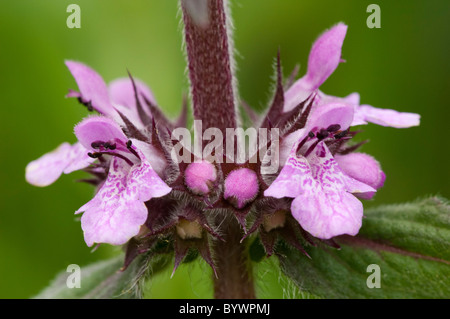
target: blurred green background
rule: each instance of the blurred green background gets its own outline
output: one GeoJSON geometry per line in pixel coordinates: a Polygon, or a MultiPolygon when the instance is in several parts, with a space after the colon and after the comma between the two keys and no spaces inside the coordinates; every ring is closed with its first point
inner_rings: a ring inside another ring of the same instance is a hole
{"type": "MultiPolygon", "coordinates": [[[[97,0],[1,0],[0,5],[0,53],[1,131],[3,143],[0,159],[0,298],[27,298],[36,294],[61,270],[73,263],[83,265],[117,253],[119,248],[103,246],[93,253],[84,243],[81,228],[72,213],[92,197],[93,190],[90,186],[73,182],[85,175],[78,173],[64,176],[52,186],[42,189],[27,185],[24,178],[25,165],[65,141],[74,142],[73,127],[88,112],[73,99],[65,99],[68,88],[76,89],[75,83],[63,62],[68,59],[83,61],[99,72],[107,82],[126,75],[127,70],[150,85],[159,103],[170,117],[179,111],[183,93],[188,92],[178,3],[174,0],[101,1],[97,0]],[[68,29],[66,8],[72,2],[81,6],[81,29],[68,29]]],[[[375,1],[381,8],[381,29],[368,29],[366,7],[374,1],[264,0],[232,0],[238,81],[241,98],[261,111],[271,96],[274,57],[280,46],[285,76],[299,62],[302,67],[299,75],[304,73],[311,44],[319,34],[341,20],[350,26],[342,51],[345,61],[321,88],[326,93],[342,97],[357,90],[361,95],[361,102],[379,107],[419,113],[423,116],[421,127],[403,130],[367,125],[360,137],[371,141],[362,150],[373,155],[380,161],[387,176],[385,187],[366,206],[407,201],[429,194],[439,194],[450,197],[449,156],[449,112],[450,1],[380,1],[375,1]]],[[[211,297],[210,271],[204,263],[184,264],[171,280],[170,271],[162,273],[151,282],[146,296],[157,298],[186,298],[211,297]]],[[[278,298],[286,296],[290,289],[279,285],[284,281],[274,269],[274,261],[265,261],[256,274],[264,279],[264,284],[258,285],[259,296],[278,298]]]]}

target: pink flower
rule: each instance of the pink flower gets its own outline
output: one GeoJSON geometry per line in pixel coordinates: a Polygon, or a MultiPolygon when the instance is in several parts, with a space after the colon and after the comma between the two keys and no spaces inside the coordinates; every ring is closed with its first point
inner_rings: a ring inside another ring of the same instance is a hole
{"type": "MultiPolygon", "coordinates": [[[[375,193],[376,189],[344,173],[337,163],[327,145],[331,145],[344,137],[340,135],[341,129],[345,130],[349,128],[353,118],[353,108],[342,104],[329,104],[322,107],[312,115],[308,125],[303,129],[299,139],[294,145],[284,166],[277,178],[264,193],[264,195],[279,198],[287,197],[295,198],[291,205],[292,216],[301,224],[302,228],[318,238],[327,239],[343,234],[356,235],[361,227],[363,212],[363,207],[361,203],[353,194],[375,193]]],[[[372,165],[370,168],[382,173],[378,166],[372,165]]]]}
{"type": "Polygon", "coordinates": [[[84,212],[81,221],[86,243],[90,246],[94,243],[109,243],[115,245],[123,244],[139,233],[140,227],[146,222],[148,211],[144,203],[155,197],[160,197],[168,194],[171,190],[153,169],[144,152],[131,144],[119,126],[112,120],[102,117],[89,117],[75,127],[75,133],[82,145],[94,152],[89,154],[93,157],[100,157],[104,155],[111,157],[107,179],[93,199],[81,207],[76,213],[84,212]]]}
{"type": "Polygon", "coordinates": [[[155,197],[167,195],[171,190],[158,174],[165,168],[164,156],[147,140],[142,140],[138,132],[127,132],[130,136],[125,136],[124,129],[135,130],[146,126],[145,120],[151,119],[150,113],[139,109],[144,102],[155,103],[151,91],[140,82],[136,85],[132,79],[120,79],[113,82],[108,89],[102,78],[95,71],[80,63],[69,61],[66,63],[78,83],[81,93],[71,91],[68,96],[77,97],[82,103],[104,115],[88,117],[75,127],[75,133],[79,141],[73,145],[64,143],[55,150],[28,164],[26,171],[26,178],[29,183],[38,186],[47,186],[56,181],[61,174],[83,169],[97,177],[89,181],[99,186],[98,191],[94,198],[79,209],[77,213],[84,212],[81,221],[86,243],[91,246],[95,243],[123,244],[138,234],[141,227],[147,219],[148,212],[144,203],[155,197]],[[139,94],[140,103],[134,102],[137,91],[139,94]]]}
{"type": "MultiPolygon", "coordinates": [[[[335,70],[342,61],[341,56],[342,47],[347,31],[347,25],[340,23],[335,26],[321,35],[313,45],[309,56],[307,73],[301,78],[296,81],[285,93],[285,98],[284,111],[288,112],[318,89],[335,70]]],[[[384,126],[389,126],[399,128],[405,128],[419,125],[420,121],[420,115],[412,113],[398,112],[393,110],[376,108],[371,105],[359,105],[359,94],[355,93],[343,98],[329,96],[319,91],[317,97],[314,108],[316,108],[322,105],[335,102],[344,103],[354,106],[355,112],[354,119],[351,126],[366,124],[369,122],[384,126]]]]}
{"type": "MultiPolygon", "coordinates": [[[[271,105],[263,118],[249,114],[260,130],[269,130],[267,138],[248,148],[254,151],[243,152],[245,158],[237,163],[220,148],[214,149],[215,164],[208,161],[190,150],[172,134],[177,126],[186,128],[187,104],[177,122],[170,121],[157,106],[151,90],[143,83],[130,77],[118,79],[107,85],[99,74],[82,63],[71,61],[65,62],[78,84],[79,92],[71,90],[67,96],[76,98],[90,110],[101,114],[86,118],[74,128],[78,142],[72,145],[65,143],[52,152],[30,163],[26,170],[26,181],[38,186],[46,186],[56,181],[62,173],[83,170],[94,176],[87,181],[97,186],[95,196],[75,213],[82,213],[81,224],[87,245],[106,243],[117,245],[127,244],[125,267],[138,255],[153,249],[162,241],[173,249],[176,269],[191,249],[197,250],[219,277],[223,264],[237,265],[247,250],[238,245],[257,230],[267,255],[273,255],[279,237],[304,253],[301,237],[311,242],[311,236],[326,240],[343,234],[356,235],[361,226],[364,209],[359,199],[371,199],[384,182],[385,175],[377,161],[369,155],[355,152],[360,145],[347,143],[357,134],[350,127],[371,122],[384,126],[407,127],[419,125],[419,115],[361,105],[357,92],[343,98],[326,95],[318,89],[342,62],[341,50],[348,27],[341,22],[320,36],[311,49],[306,74],[284,91],[280,54],[278,54],[276,90],[271,105]],[[280,142],[279,165],[269,173],[263,173],[267,160],[277,152],[278,138],[280,142]],[[175,142],[185,154],[172,156],[175,142]],[[179,155],[192,161],[185,162],[175,158],[179,155]]],[[[226,12],[221,1],[212,2],[201,10],[207,19],[192,15],[198,8],[183,0],[182,5],[194,120],[202,120],[200,135],[213,128],[225,133],[227,129],[240,129],[236,102],[233,64],[228,39],[226,12]]]]}
{"type": "Polygon", "coordinates": [[[340,23],[323,34],[314,44],[310,52],[307,73],[293,84],[284,94],[284,113],[290,113],[300,107],[305,124],[303,128],[296,130],[291,129],[281,142],[280,162],[285,163],[280,173],[264,194],[276,198],[294,198],[291,207],[292,214],[302,227],[316,237],[326,239],[343,234],[356,235],[360,228],[364,209],[357,198],[368,199],[373,197],[377,189],[384,185],[385,176],[378,162],[372,157],[366,154],[352,152],[358,147],[344,147],[346,139],[352,138],[349,132],[350,126],[366,124],[372,122],[380,125],[401,128],[419,125],[420,115],[411,113],[400,113],[394,110],[378,109],[368,105],[359,105],[359,94],[354,93],[344,98],[329,96],[318,90],[320,86],[334,71],[341,61],[341,50],[348,26],[340,23]]]}

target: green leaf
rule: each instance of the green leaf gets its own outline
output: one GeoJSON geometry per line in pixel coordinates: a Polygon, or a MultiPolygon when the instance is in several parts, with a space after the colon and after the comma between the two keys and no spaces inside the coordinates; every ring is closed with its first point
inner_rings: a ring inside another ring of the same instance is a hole
{"type": "Polygon", "coordinates": [[[124,258],[123,254],[113,258],[88,265],[80,268],[81,272],[80,277],[80,288],[69,288],[67,284],[68,277],[76,273],[64,271],[57,275],[50,285],[34,298],[40,299],[126,299],[141,298],[142,293],[140,285],[140,280],[144,278],[150,267],[153,274],[162,269],[167,264],[162,256],[154,256],[149,260],[147,253],[136,258],[125,271],[121,271],[124,262],[124,258]]]}
{"type": "Polygon", "coordinates": [[[447,200],[435,197],[410,203],[397,205],[387,205],[365,211],[365,217],[360,232],[356,237],[341,236],[334,239],[341,246],[340,250],[323,245],[306,248],[312,259],[308,259],[305,255],[294,250],[284,248],[280,260],[282,271],[300,288],[323,298],[450,298],[450,207],[447,200]],[[374,264],[379,266],[380,288],[369,288],[367,282],[372,283],[377,272],[367,267],[374,264]]]}

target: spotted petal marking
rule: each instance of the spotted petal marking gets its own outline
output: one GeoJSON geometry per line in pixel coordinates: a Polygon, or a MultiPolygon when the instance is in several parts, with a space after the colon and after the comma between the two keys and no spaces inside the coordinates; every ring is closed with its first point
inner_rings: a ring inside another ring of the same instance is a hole
{"type": "Polygon", "coordinates": [[[333,157],[331,153],[323,142],[319,142],[314,153],[307,157],[311,167],[311,172],[313,179],[313,187],[305,189],[292,203],[291,210],[293,215],[304,229],[316,237],[326,239],[343,234],[356,235],[361,227],[363,212],[363,207],[360,201],[353,196],[350,192],[359,191],[364,192],[371,191],[375,191],[372,187],[351,178],[344,174],[333,157]]]}
{"type": "Polygon", "coordinates": [[[141,151],[137,150],[138,155],[141,157],[141,163],[133,166],[130,171],[127,178],[126,195],[129,198],[133,200],[147,201],[154,197],[160,197],[169,193],[171,189],[157,174],[153,169],[150,163],[145,158],[141,151]]]}
{"type": "Polygon", "coordinates": [[[94,198],[79,209],[76,213],[84,212],[81,221],[82,227],[87,245],[91,246],[95,243],[109,243],[115,245],[120,245],[125,243],[131,238],[139,233],[140,226],[144,224],[147,218],[148,211],[144,203],[154,197],[160,197],[165,195],[172,190],[164,183],[152,168],[149,162],[146,161],[144,156],[138,149],[137,151],[143,161],[130,167],[126,162],[119,158],[114,157],[111,161],[109,173],[105,182],[94,198]]]}
{"type": "Polygon", "coordinates": [[[85,211],[81,219],[81,223],[87,245],[91,246],[95,243],[109,243],[115,245],[120,245],[125,243],[139,232],[140,226],[145,223],[147,216],[147,210],[144,203],[138,200],[125,196],[127,188],[127,177],[129,170],[129,166],[122,160],[114,157],[111,161],[109,173],[105,182],[94,198],[79,209],[76,213],[85,211]]]}
{"type": "Polygon", "coordinates": [[[296,143],[291,152],[285,164],[285,165],[276,179],[264,193],[265,196],[269,196],[277,198],[287,197],[294,198],[312,186],[314,182],[311,171],[310,165],[305,157],[296,155],[296,150],[298,143],[296,143]]]}

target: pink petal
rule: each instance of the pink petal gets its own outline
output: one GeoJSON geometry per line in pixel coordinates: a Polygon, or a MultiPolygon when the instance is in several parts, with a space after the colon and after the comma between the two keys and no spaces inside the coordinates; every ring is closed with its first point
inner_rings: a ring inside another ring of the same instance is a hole
{"type": "Polygon", "coordinates": [[[281,139],[280,144],[279,158],[279,162],[282,166],[286,162],[292,151],[293,146],[296,144],[298,145],[298,142],[305,137],[308,132],[305,128],[304,128],[293,132],[286,136],[281,139]]]}
{"type": "Polygon", "coordinates": [[[314,90],[312,85],[308,82],[305,76],[295,82],[285,93],[284,97],[285,101],[283,111],[286,112],[290,111],[295,108],[298,104],[308,98],[314,90]]]}
{"type": "Polygon", "coordinates": [[[347,25],[340,23],[335,26],[321,35],[316,41],[311,49],[308,61],[308,68],[306,76],[313,89],[317,89],[336,69],[341,61],[341,55],[342,47],[347,31],[347,25]]]}
{"type": "Polygon", "coordinates": [[[115,110],[121,113],[121,115],[118,114],[118,116],[113,118],[115,122],[124,127],[126,126],[126,125],[121,116],[122,115],[128,119],[137,129],[142,131],[146,129],[146,127],[135,109],[131,109],[125,106],[119,105],[120,104],[115,104],[114,106],[115,110]]]}
{"type": "Polygon", "coordinates": [[[152,167],[159,176],[163,176],[165,169],[167,165],[167,161],[164,155],[156,148],[152,145],[146,142],[135,139],[131,139],[133,145],[142,152],[147,161],[151,164],[152,167]]]}
{"type": "Polygon", "coordinates": [[[321,105],[314,110],[311,114],[306,126],[305,135],[311,130],[316,129],[326,128],[330,126],[330,125],[339,124],[342,130],[349,128],[353,120],[354,112],[354,107],[348,104],[338,103],[328,103],[330,104],[321,105]]]}
{"type": "Polygon", "coordinates": [[[72,145],[68,143],[63,143],[55,150],[42,156],[38,159],[29,163],[26,168],[26,178],[27,182],[33,185],[42,187],[50,185],[58,179],[63,172],[67,174],[67,173],[84,168],[90,165],[95,159],[91,158],[87,155],[87,150],[82,147],[79,143],[72,145]]]}
{"type": "Polygon", "coordinates": [[[171,189],[158,175],[153,169],[150,163],[146,161],[142,152],[138,151],[138,153],[141,158],[141,163],[132,167],[127,178],[126,193],[127,197],[134,200],[147,201],[154,197],[161,197],[169,193],[171,189]]]}
{"type": "MultiPolygon", "coordinates": [[[[142,121],[139,115],[136,102],[133,84],[130,78],[120,78],[110,83],[108,88],[110,97],[115,109],[125,116],[129,120],[139,129],[145,129],[145,125],[142,121]]],[[[150,90],[144,83],[135,79],[134,80],[138,94],[139,101],[144,111],[150,116],[150,111],[148,107],[146,107],[144,97],[149,101],[156,105],[156,102],[152,92],[150,90]]],[[[114,119],[122,125],[122,119],[114,119]]]]}
{"type": "MultiPolygon", "coordinates": [[[[134,89],[130,78],[121,78],[117,79],[110,83],[108,88],[112,103],[128,107],[128,108],[136,110],[136,103],[134,89]]],[[[134,79],[138,93],[140,103],[145,106],[145,102],[141,95],[143,95],[151,102],[156,106],[156,101],[153,94],[149,88],[140,80],[134,79]]],[[[146,110],[146,108],[143,109],[146,110]]]]}
{"type": "Polygon", "coordinates": [[[335,26],[321,35],[312,46],[309,57],[307,74],[292,85],[285,93],[285,105],[284,110],[289,111],[306,98],[315,90],[321,86],[324,82],[335,70],[341,61],[341,53],[343,42],[345,38],[347,30],[347,25],[340,23],[335,26]]]}
{"type": "Polygon", "coordinates": [[[294,198],[298,196],[306,190],[304,189],[310,189],[315,183],[311,174],[311,169],[309,164],[305,157],[295,155],[298,142],[293,149],[284,166],[280,173],[272,184],[265,191],[263,195],[277,198],[281,198],[285,197],[294,198]]]}
{"type": "Polygon", "coordinates": [[[363,207],[361,202],[352,195],[346,192],[330,193],[320,189],[315,189],[314,191],[302,193],[292,203],[291,210],[294,217],[305,230],[315,237],[323,239],[327,239],[344,234],[352,235],[356,235],[361,227],[363,214],[363,207]]]}
{"type": "Polygon", "coordinates": [[[74,171],[80,170],[88,166],[93,162],[96,160],[87,155],[89,151],[80,143],[78,142],[71,147],[69,154],[67,154],[67,157],[73,159],[70,163],[64,170],[63,173],[68,174],[74,171]]]}
{"type": "Polygon", "coordinates": [[[360,96],[358,93],[354,92],[343,98],[334,96],[327,95],[319,91],[318,94],[319,103],[318,108],[320,105],[332,103],[338,103],[347,104],[353,106],[355,110],[354,116],[352,121],[351,126],[362,125],[368,124],[367,123],[361,113],[356,112],[356,110],[359,106],[360,100],[360,96]]]}
{"type": "Polygon", "coordinates": [[[351,126],[365,125],[368,124],[364,115],[362,112],[357,112],[358,107],[359,106],[355,107],[355,111],[353,120],[351,126]]]}
{"type": "Polygon", "coordinates": [[[113,202],[115,198],[116,199],[120,198],[122,193],[126,192],[126,181],[127,177],[130,167],[126,162],[114,156],[111,160],[110,167],[107,178],[100,189],[92,199],[75,212],[76,214],[104,205],[109,201],[113,202]]]}
{"type": "MultiPolygon", "coordinates": [[[[375,190],[381,188],[383,185],[386,177],[379,164],[372,156],[362,153],[353,153],[346,155],[336,155],[335,158],[339,166],[345,174],[354,179],[370,186],[375,190]]],[[[370,191],[359,191],[358,197],[366,199],[371,199],[376,192],[368,190],[370,191]]]]}
{"type": "Polygon", "coordinates": [[[343,101],[350,104],[356,106],[360,104],[360,97],[359,93],[355,92],[354,92],[341,99],[345,100],[343,101]]]}
{"type": "Polygon", "coordinates": [[[327,129],[330,125],[339,124],[342,130],[348,129],[353,120],[354,111],[354,107],[348,104],[338,103],[328,103],[330,104],[321,105],[312,111],[304,129],[299,130],[290,134],[281,141],[280,150],[280,163],[283,163],[292,150],[294,145],[298,145],[298,142],[302,140],[311,130],[315,130],[323,128],[327,129]]]}
{"type": "Polygon", "coordinates": [[[345,174],[343,174],[344,181],[346,185],[346,188],[347,192],[351,193],[358,197],[358,198],[369,199],[371,199],[367,197],[373,197],[376,191],[376,189],[367,184],[366,184],[348,176],[345,174]]]}
{"type": "MultiPolygon", "coordinates": [[[[374,123],[379,125],[392,127],[397,128],[406,128],[420,125],[420,115],[415,113],[399,112],[394,110],[388,109],[384,109],[376,108],[372,106],[368,105],[362,105],[357,107],[355,111],[357,115],[357,119],[364,118],[365,121],[374,123]]],[[[357,125],[356,123],[351,125],[357,125]]]]}
{"type": "Polygon", "coordinates": [[[126,201],[122,198],[108,200],[104,205],[97,208],[86,211],[81,218],[81,223],[86,244],[90,247],[95,243],[106,243],[114,245],[121,245],[126,243],[130,239],[138,234],[141,226],[146,222],[148,212],[144,203],[137,200],[133,200],[126,201]]]}
{"type": "Polygon", "coordinates": [[[346,191],[352,193],[359,193],[374,192],[377,190],[367,184],[353,178],[345,174],[334,157],[324,142],[320,142],[317,146],[314,153],[313,151],[309,157],[308,155],[308,160],[312,168],[313,174],[316,180],[318,180],[321,186],[325,191],[336,192],[346,191]]]}
{"type": "Polygon", "coordinates": [[[356,92],[352,93],[345,97],[339,97],[328,95],[327,95],[319,90],[317,96],[320,105],[332,103],[336,103],[349,104],[355,107],[359,105],[360,101],[360,97],[359,93],[356,92]]]}
{"type": "Polygon", "coordinates": [[[166,185],[153,170],[151,166],[145,159],[144,155],[137,149],[139,156],[144,160],[139,164],[135,164],[132,168],[124,161],[116,157],[112,158],[107,179],[93,199],[81,207],[76,213],[84,212],[81,219],[82,227],[87,245],[91,246],[95,243],[107,243],[115,245],[120,245],[125,243],[131,238],[139,234],[140,226],[144,224],[147,218],[148,211],[144,203],[154,197],[160,197],[165,195],[171,191],[171,188],[166,185]]]}
{"type": "Polygon", "coordinates": [[[81,63],[73,61],[65,61],[66,65],[69,69],[76,81],[80,91],[78,95],[73,91],[69,92],[68,97],[80,97],[84,103],[91,103],[92,107],[99,112],[104,115],[112,117],[117,116],[117,115],[110,101],[108,93],[107,87],[101,76],[92,69],[81,63]]]}
{"type": "Polygon", "coordinates": [[[147,209],[143,202],[125,196],[126,190],[127,177],[129,172],[129,166],[122,160],[114,157],[111,161],[109,173],[107,179],[93,199],[81,207],[76,213],[84,212],[81,219],[81,223],[87,245],[91,246],[95,243],[107,243],[115,245],[125,244],[132,237],[138,234],[140,226],[144,224],[147,218],[147,209]]]}
{"type": "Polygon", "coordinates": [[[103,141],[101,142],[117,141],[121,141],[126,143],[128,139],[123,132],[119,125],[114,121],[108,118],[101,116],[92,116],[85,119],[74,127],[75,134],[80,142],[84,147],[88,149],[92,149],[91,144],[94,142],[103,141]]]}
{"type": "Polygon", "coordinates": [[[363,209],[362,205],[354,196],[349,193],[354,186],[363,187],[362,191],[374,189],[364,184],[354,181],[345,175],[341,170],[323,141],[317,145],[315,152],[308,157],[315,183],[312,187],[304,190],[294,201],[291,208],[293,215],[304,229],[316,237],[326,239],[343,234],[356,235],[361,225],[362,221],[363,209]]]}

